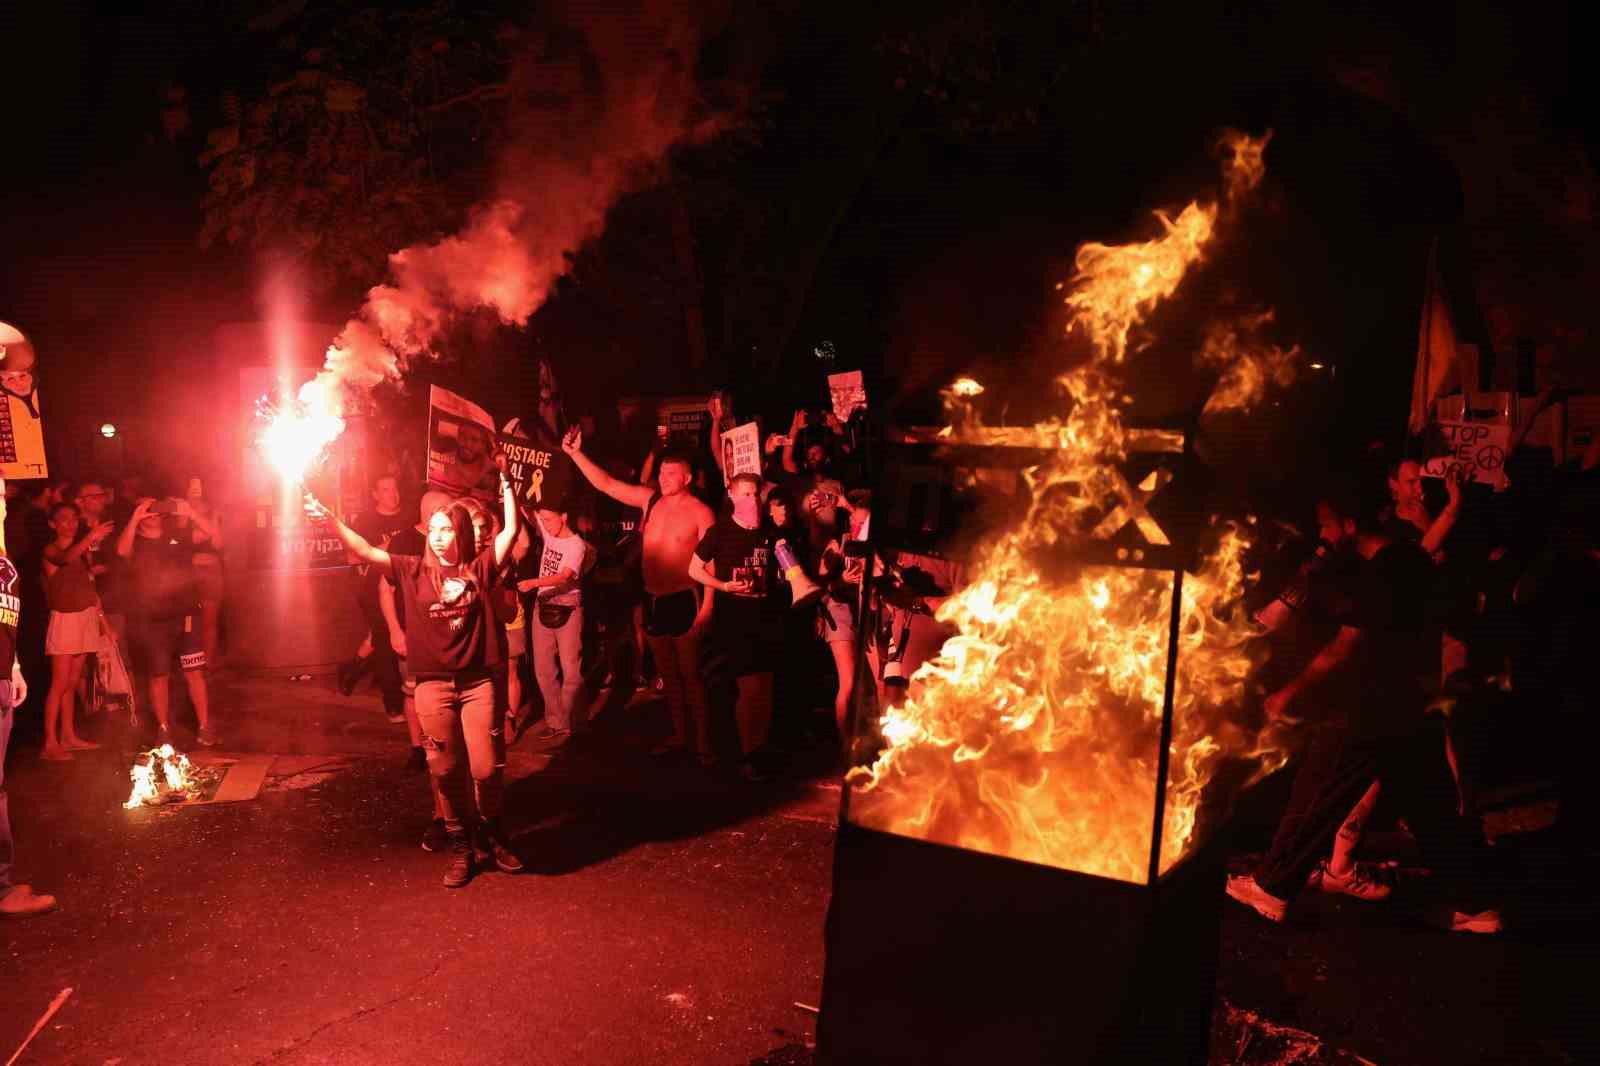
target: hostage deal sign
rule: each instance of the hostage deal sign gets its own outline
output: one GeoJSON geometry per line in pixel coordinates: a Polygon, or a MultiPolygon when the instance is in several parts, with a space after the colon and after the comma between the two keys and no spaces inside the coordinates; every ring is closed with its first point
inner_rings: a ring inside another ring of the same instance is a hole
{"type": "Polygon", "coordinates": [[[1423,465],[1422,476],[1443,478],[1459,469],[1470,476],[1471,480],[1492,486],[1497,491],[1506,487],[1504,465],[1510,445],[1510,426],[1484,423],[1440,421],[1436,424],[1448,448],[1447,452],[1429,458],[1423,465]]]}
{"type": "Polygon", "coordinates": [[[506,473],[518,502],[533,509],[565,510],[572,489],[573,467],[571,459],[563,452],[539,447],[526,437],[501,434],[498,438],[499,447],[506,459],[506,473]]]}

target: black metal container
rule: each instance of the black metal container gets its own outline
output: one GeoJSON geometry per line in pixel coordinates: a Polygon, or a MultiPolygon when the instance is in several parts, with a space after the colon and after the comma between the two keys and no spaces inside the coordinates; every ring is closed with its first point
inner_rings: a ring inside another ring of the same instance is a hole
{"type": "MultiPolygon", "coordinates": [[[[1224,887],[1221,848],[1201,841],[1163,870],[1161,859],[1183,569],[1192,559],[1200,483],[1182,432],[1152,431],[1129,435],[1129,453],[1114,479],[1123,500],[1111,502],[1093,536],[1073,549],[1077,561],[1163,572],[1172,583],[1165,688],[1151,791],[1149,863],[1142,876],[1118,879],[870,828],[852,818],[852,789],[845,789],[836,847],[817,1056],[826,1064],[1205,1063],[1224,887]]],[[[957,445],[925,440],[888,446],[879,457],[879,486],[872,519],[873,551],[893,558],[898,549],[947,551],[971,533],[973,471],[986,471],[992,483],[1041,460],[1038,448],[957,445]]],[[[872,744],[874,685],[858,683],[857,750],[872,744]]],[[[883,594],[869,591],[863,604],[864,632],[872,625],[883,594]]]]}

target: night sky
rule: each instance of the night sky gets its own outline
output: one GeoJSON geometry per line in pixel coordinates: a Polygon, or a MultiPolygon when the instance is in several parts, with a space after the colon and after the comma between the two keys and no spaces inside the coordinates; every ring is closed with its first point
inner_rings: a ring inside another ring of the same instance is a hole
{"type": "MultiPolygon", "coordinates": [[[[1290,455],[1398,432],[1407,403],[1426,251],[1437,240],[1461,335],[1509,358],[1519,342],[1555,343],[1573,361],[1593,352],[1595,132],[1584,28],[1568,5],[1409,4],[1398,21],[1388,6],[1212,4],[1069,5],[1053,16],[1024,15],[1021,5],[970,6],[944,25],[923,5],[890,5],[869,17],[826,5],[744,5],[718,27],[700,60],[702,80],[730,85],[759,118],[736,142],[674,153],[666,177],[628,196],[525,331],[469,329],[445,366],[418,373],[496,395],[525,387],[532,354],[550,358],[578,411],[620,392],[669,393],[729,382],[774,420],[821,387],[814,346],[833,341],[842,367],[865,363],[907,386],[936,383],[958,368],[1003,368],[1019,382],[1044,380],[1059,356],[1057,295],[1078,242],[1152,236],[1150,211],[1215,193],[1210,144],[1222,127],[1272,131],[1267,197],[1231,270],[1278,313],[1278,336],[1338,370],[1303,384],[1290,455]],[[669,187],[686,197],[704,289],[708,360],[693,370],[668,291],[669,187]],[[768,200],[759,224],[726,204],[768,200]]],[[[0,19],[0,127],[7,131],[0,180],[0,316],[28,328],[39,350],[52,467],[69,473],[91,461],[92,428],[107,419],[128,428],[130,448],[175,465],[203,463],[220,433],[207,406],[234,387],[209,346],[216,324],[260,317],[265,268],[262,248],[197,245],[207,173],[196,161],[230,91],[250,100],[279,74],[286,33],[308,42],[350,6],[288,3],[243,6],[174,1],[132,16],[109,4],[13,5],[0,19]]],[[[378,277],[352,277],[304,293],[307,319],[343,323],[378,277]]],[[[461,5],[464,19],[556,18],[538,5],[461,5]]]]}

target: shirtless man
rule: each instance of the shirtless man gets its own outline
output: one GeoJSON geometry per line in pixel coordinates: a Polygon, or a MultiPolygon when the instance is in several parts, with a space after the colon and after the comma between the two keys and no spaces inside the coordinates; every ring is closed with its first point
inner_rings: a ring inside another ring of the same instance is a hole
{"type": "Polygon", "coordinates": [[[696,582],[689,576],[690,558],[714,520],[713,511],[688,491],[694,473],[688,458],[668,451],[659,461],[657,475],[659,491],[613,477],[582,452],[582,430],[573,429],[563,438],[562,447],[586,478],[599,491],[625,505],[642,509],[642,567],[646,596],[644,619],[645,634],[660,672],[673,723],[673,738],[652,753],[662,755],[689,749],[690,743],[703,766],[715,761],[710,735],[708,701],[699,670],[701,640],[710,617],[710,598],[698,595],[696,582]]]}

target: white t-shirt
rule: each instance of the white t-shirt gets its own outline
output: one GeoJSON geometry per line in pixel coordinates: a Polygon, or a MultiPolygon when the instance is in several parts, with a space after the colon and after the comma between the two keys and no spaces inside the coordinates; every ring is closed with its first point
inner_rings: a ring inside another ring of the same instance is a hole
{"type": "MultiPolygon", "coordinates": [[[[564,537],[544,536],[539,572],[539,577],[551,577],[566,569],[581,577],[585,560],[589,547],[582,537],[574,533],[564,537]]],[[[565,606],[575,606],[581,604],[581,590],[575,581],[573,585],[557,589],[542,588],[538,590],[538,601],[565,606]]]]}

